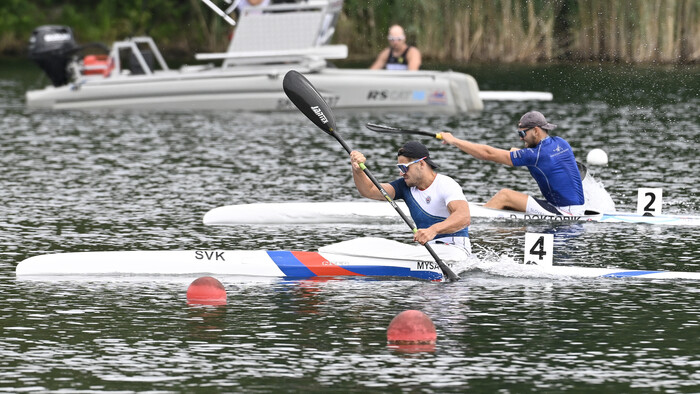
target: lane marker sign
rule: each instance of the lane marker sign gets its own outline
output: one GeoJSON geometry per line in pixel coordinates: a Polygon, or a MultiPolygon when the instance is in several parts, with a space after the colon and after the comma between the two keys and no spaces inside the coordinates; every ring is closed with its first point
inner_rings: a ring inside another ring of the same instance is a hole
{"type": "Polygon", "coordinates": [[[637,214],[642,215],[657,215],[661,214],[662,206],[662,188],[639,188],[638,191],[637,210],[637,214]]]}
{"type": "Polygon", "coordinates": [[[529,233],[525,233],[524,254],[524,264],[529,265],[552,266],[553,262],[553,234],[529,233]]]}

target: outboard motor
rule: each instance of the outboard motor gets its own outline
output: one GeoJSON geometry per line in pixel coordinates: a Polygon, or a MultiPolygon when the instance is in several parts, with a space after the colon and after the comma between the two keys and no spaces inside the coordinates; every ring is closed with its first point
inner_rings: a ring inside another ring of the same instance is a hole
{"type": "Polygon", "coordinates": [[[29,44],[29,58],[35,61],[50,78],[54,86],[58,87],[67,84],[70,78],[70,74],[67,69],[68,64],[75,53],[82,48],[76,44],[71,28],[64,26],[47,25],[38,27],[33,32],[29,44]]]}

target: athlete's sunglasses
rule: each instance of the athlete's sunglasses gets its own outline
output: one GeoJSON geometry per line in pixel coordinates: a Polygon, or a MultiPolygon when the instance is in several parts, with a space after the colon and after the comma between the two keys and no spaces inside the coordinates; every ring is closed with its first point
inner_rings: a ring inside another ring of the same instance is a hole
{"type": "Polygon", "coordinates": [[[405,164],[396,164],[396,165],[399,170],[401,174],[406,174],[408,170],[410,165],[417,163],[427,158],[427,156],[405,164]]]}
{"type": "Polygon", "coordinates": [[[531,127],[524,130],[517,130],[517,133],[520,138],[525,138],[526,134],[529,130],[533,129],[535,127],[531,127]]]}

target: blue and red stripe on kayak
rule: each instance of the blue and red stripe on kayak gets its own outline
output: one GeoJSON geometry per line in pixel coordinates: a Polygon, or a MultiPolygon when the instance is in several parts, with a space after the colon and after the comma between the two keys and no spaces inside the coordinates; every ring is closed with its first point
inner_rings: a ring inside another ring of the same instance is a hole
{"type": "Polygon", "coordinates": [[[272,260],[287,277],[307,278],[317,276],[376,276],[399,277],[408,277],[434,281],[442,279],[442,274],[432,271],[415,271],[408,268],[377,265],[350,265],[341,267],[329,261],[317,252],[293,251],[267,251],[267,253],[272,260]]]}

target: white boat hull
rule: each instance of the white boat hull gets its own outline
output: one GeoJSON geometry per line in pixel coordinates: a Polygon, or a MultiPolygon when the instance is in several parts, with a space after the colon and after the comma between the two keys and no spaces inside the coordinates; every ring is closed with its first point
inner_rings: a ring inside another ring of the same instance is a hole
{"type": "MultiPolygon", "coordinates": [[[[385,202],[364,201],[360,202],[299,202],[277,203],[259,203],[223,206],[212,209],[205,214],[203,219],[204,225],[276,224],[363,223],[400,223],[401,219],[391,205],[385,202]]],[[[482,204],[469,202],[472,221],[481,219],[488,220],[501,219],[531,221],[556,221],[653,224],[659,225],[700,226],[700,216],[682,215],[669,215],[647,216],[622,212],[575,216],[539,215],[532,215],[521,212],[485,208],[482,204]]],[[[396,204],[405,212],[409,212],[404,203],[400,201],[396,204]]]]}
{"type": "MultiPolygon", "coordinates": [[[[228,70],[217,68],[194,71],[159,71],[151,75],[128,75],[105,78],[101,76],[84,77],[77,83],[27,92],[26,97],[28,107],[60,109],[103,109],[108,108],[138,110],[181,111],[210,110],[277,111],[297,111],[282,91],[282,78],[293,66],[280,65],[272,68],[263,66],[255,68],[228,70]]],[[[377,70],[358,70],[325,68],[317,72],[309,72],[304,74],[319,91],[332,108],[339,110],[381,112],[423,112],[449,114],[478,112],[484,109],[476,81],[469,75],[455,72],[421,71],[412,73],[377,70]]]]}
{"type": "MultiPolygon", "coordinates": [[[[186,251],[129,251],[65,253],[34,256],[19,263],[16,268],[17,277],[80,275],[196,275],[202,274],[265,277],[296,278],[350,276],[391,277],[420,279],[438,281],[442,280],[442,272],[424,248],[381,239],[367,238],[348,242],[354,246],[349,248],[346,243],[320,249],[319,252],[297,251],[194,250],[186,251]],[[356,242],[377,251],[370,255],[358,255],[352,251],[356,242]]],[[[435,245],[435,250],[447,264],[454,267],[468,256],[460,249],[443,245],[435,245]]]]}
{"type": "MultiPolygon", "coordinates": [[[[186,251],[131,251],[48,254],[31,257],[19,263],[16,268],[17,278],[49,280],[62,276],[80,276],[92,278],[99,276],[188,275],[213,275],[290,278],[335,277],[343,276],[401,278],[441,281],[444,275],[423,246],[406,244],[379,238],[359,238],[320,248],[318,252],[295,251],[196,250],[186,251]]],[[[459,273],[471,269],[477,269],[502,275],[524,277],[565,277],[580,278],[603,277],[664,279],[689,279],[700,280],[700,273],[685,272],[632,270],[565,266],[533,266],[513,264],[506,270],[491,270],[487,267],[479,267],[478,263],[470,267],[469,261],[475,259],[459,248],[443,245],[433,245],[435,251],[451,269],[459,273]]]]}

